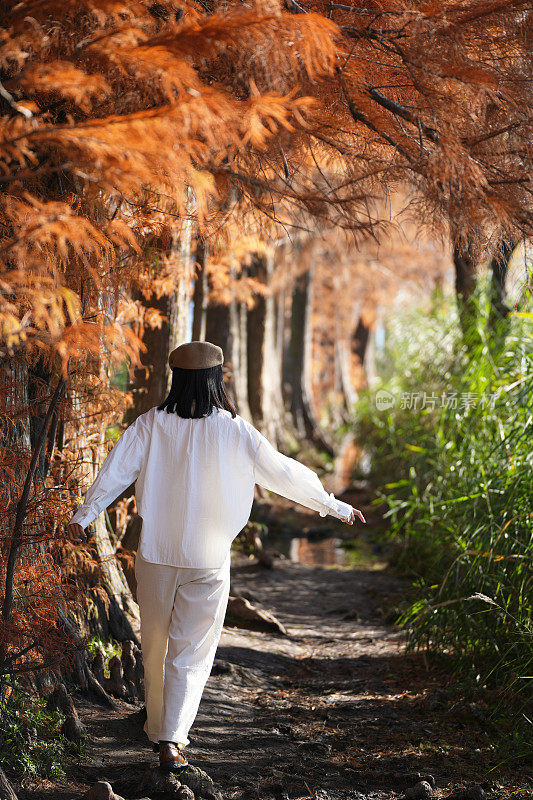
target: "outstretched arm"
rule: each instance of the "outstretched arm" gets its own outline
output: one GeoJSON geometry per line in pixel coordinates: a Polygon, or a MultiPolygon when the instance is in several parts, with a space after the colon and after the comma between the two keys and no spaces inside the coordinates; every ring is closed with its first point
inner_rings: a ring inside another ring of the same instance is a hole
{"type": "Polygon", "coordinates": [[[332,515],[352,525],[356,515],[364,523],[365,521],[362,513],[348,504],[336,499],[334,495],[327,493],[317,475],[310,469],[301,463],[278,452],[263,435],[259,435],[259,446],[256,454],[255,469],[255,477],[256,483],[266,489],[274,492],[302,505],[319,512],[320,516],[332,515]]]}
{"type": "Polygon", "coordinates": [[[145,421],[139,417],[122,435],[104,461],[96,478],[86,493],[84,502],[75,513],[67,528],[69,534],[74,541],[81,541],[83,537],[83,529],[96,519],[101,512],[125,489],[135,481],[139,474],[148,445],[149,437],[145,421]]]}

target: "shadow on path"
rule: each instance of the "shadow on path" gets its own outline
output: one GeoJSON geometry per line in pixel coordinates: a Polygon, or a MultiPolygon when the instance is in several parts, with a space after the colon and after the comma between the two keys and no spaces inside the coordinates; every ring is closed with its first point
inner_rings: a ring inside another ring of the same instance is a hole
{"type": "MultiPolygon", "coordinates": [[[[491,731],[482,711],[454,700],[453,687],[444,687],[444,674],[427,669],[421,656],[403,653],[402,636],[383,620],[392,598],[401,591],[401,584],[385,571],[309,567],[284,561],[267,571],[241,560],[232,571],[232,594],[245,593],[278,617],[289,633],[283,636],[225,628],[188,749],[189,759],[211,775],[226,798],[249,800],[310,798],[354,800],[395,797],[422,777],[432,775],[436,782],[435,797],[446,797],[453,786],[476,783],[484,784],[488,797],[508,800],[509,793],[494,780],[490,770],[499,760],[491,745],[491,731]]],[[[69,782],[35,792],[20,790],[20,800],[77,798],[95,780],[109,780],[117,793],[130,800],[139,796],[140,779],[147,766],[157,762],[142,731],[142,710],[123,704],[123,715],[81,701],[77,704],[90,735],[86,757],[69,772],[69,782]]]]}

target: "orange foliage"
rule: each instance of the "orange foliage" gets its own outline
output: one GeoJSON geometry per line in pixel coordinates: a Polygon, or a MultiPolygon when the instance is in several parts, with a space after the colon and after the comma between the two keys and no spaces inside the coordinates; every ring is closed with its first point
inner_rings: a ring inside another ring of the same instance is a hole
{"type": "MultiPolygon", "coordinates": [[[[129,398],[110,386],[114,364],[138,364],[144,327],[162,325],[162,313],[131,297],[158,298],[193,278],[191,260],[180,256],[178,242],[192,219],[209,240],[210,257],[206,268],[212,299],[225,302],[236,293],[245,302],[269,288],[240,272],[251,255],[290,242],[295,252],[278,267],[271,290],[289,280],[315,256],[319,267],[321,313],[336,318],[340,337],[347,334],[356,299],[362,296],[368,312],[396,292],[397,280],[428,271],[428,260],[409,243],[398,270],[398,254],[404,246],[398,234],[387,251],[377,249],[377,237],[388,226],[382,198],[401,187],[422,223],[480,243],[504,231],[524,235],[530,231],[530,177],[528,51],[529,7],[515,0],[447,0],[422,4],[408,0],[330,3],[325,0],[255,0],[251,3],[118,0],[29,0],[0,7],[0,183],[0,332],[4,390],[0,400],[4,518],[0,551],[5,555],[37,431],[58,376],[67,378],[65,398],[54,412],[52,424],[60,428],[36,473],[27,510],[26,544],[36,561],[19,560],[16,573],[16,621],[3,628],[0,646],[13,652],[31,646],[44,664],[48,655],[34,643],[48,640],[57,648],[53,624],[55,604],[67,597],[64,579],[53,564],[77,560],[57,529],[69,510],[63,501],[101,458],[103,434],[111,416],[127,406],[129,398]],[[350,243],[337,229],[350,230],[350,243]],[[29,598],[42,594],[42,606],[29,598]]],[[[333,348],[330,330],[324,337],[324,354],[333,348]]]]}
{"type": "Polygon", "coordinates": [[[121,342],[115,327],[106,326],[97,307],[101,293],[115,295],[142,273],[142,243],[171,218],[182,219],[190,213],[190,197],[194,196],[194,214],[200,221],[220,194],[213,175],[231,151],[234,158],[255,148],[261,152],[281,129],[293,133],[312,101],[291,90],[259,89],[250,65],[259,51],[266,49],[288,68],[311,79],[335,69],[334,24],[320,24],[313,14],[304,20],[235,8],[228,14],[208,14],[199,7],[162,3],[150,8],[141,3],[99,2],[54,3],[35,0],[10,9],[0,44],[0,61],[7,74],[4,97],[11,108],[0,120],[0,174],[7,189],[0,206],[2,232],[0,278],[3,282],[0,319],[9,353],[24,341],[25,350],[51,348],[66,364],[79,335],[86,351],[96,354],[107,336],[123,355],[137,358],[126,333],[121,342]],[[212,80],[212,69],[216,63],[228,83],[228,64],[234,69],[231,86],[212,80]],[[79,317],[99,320],[90,327],[79,317]],[[126,268],[119,262],[128,254],[126,268]],[[83,305],[73,297],[83,294],[83,305]]]}

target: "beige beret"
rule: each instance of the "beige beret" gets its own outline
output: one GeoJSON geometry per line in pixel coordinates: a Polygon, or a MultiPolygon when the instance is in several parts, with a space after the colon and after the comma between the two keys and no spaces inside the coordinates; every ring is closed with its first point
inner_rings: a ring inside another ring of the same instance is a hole
{"type": "Polygon", "coordinates": [[[171,368],[196,369],[203,369],[212,367],[223,364],[224,359],[222,349],[218,346],[208,342],[196,341],[183,344],[172,351],[169,356],[169,364],[171,368]]]}

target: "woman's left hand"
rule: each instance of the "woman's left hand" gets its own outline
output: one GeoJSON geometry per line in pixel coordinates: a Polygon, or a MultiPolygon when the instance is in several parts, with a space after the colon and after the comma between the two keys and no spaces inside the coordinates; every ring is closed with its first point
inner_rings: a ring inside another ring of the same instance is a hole
{"type": "Polygon", "coordinates": [[[361,511],[357,509],[353,508],[352,507],[352,511],[350,515],[347,519],[343,520],[344,521],[348,524],[353,525],[354,522],[356,517],[360,519],[362,522],[366,524],[366,521],[361,511]]]}

